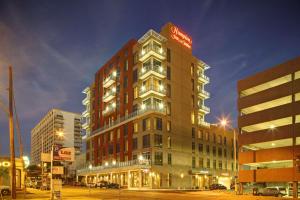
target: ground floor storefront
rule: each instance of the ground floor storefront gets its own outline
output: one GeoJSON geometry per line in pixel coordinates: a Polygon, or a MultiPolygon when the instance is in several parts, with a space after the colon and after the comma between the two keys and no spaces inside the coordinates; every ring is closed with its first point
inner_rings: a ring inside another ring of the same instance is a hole
{"type": "Polygon", "coordinates": [[[227,172],[208,170],[192,170],[188,168],[180,167],[154,166],[149,163],[141,163],[137,161],[129,161],[132,163],[118,166],[113,165],[111,166],[101,166],[93,167],[91,166],[77,171],[77,182],[82,182],[86,184],[95,184],[104,181],[111,183],[115,183],[119,184],[121,188],[136,189],[208,189],[211,184],[218,183],[223,185],[230,189],[230,186],[233,182],[232,174],[227,172]]]}

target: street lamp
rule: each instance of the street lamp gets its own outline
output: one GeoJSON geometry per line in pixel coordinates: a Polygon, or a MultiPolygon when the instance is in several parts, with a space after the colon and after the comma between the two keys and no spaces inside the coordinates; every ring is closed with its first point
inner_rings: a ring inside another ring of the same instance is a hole
{"type": "Polygon", "coordinates": [[[237,155],[236,139],[236,134],[235,129],[230,126],[228,120],[226,118],[222,118],[220,121],[220,125],[224,127],[225,130],[226,126],[230,127],[233,131],[234,135],[234,178],[235,192],[237,195],[237,179],[236,181],[237,176],[236,169],[237,160],[236,153],[237,155]]]}

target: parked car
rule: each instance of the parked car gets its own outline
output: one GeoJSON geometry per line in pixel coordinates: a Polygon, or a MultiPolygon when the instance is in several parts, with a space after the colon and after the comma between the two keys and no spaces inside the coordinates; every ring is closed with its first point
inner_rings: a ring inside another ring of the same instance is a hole
{"type": "Polygon", "coordinates": [[[86,186],[89,187],[93,188],[96,187],[96,183],[87,183],[86,186]]]}
{"type": "Polygon", "coordinates": [[[106,181],[101,181],[96,183],[96,187],[103,188],[107,188],[107,185],[110,184],[106,181]]]}
{"type": "Polygon", "coordinates": [[[226,186],[225,186],[221,184],[213,184],[209,186],[209,189],[212,190],[226,190],[227,189],[226,186]]]}
{"type": "Polygon", "coordinates": [[[285,188],[277,187],[266,187],[268,188],[263,188],[258,190],[257,193],[257,195],[262,196],[272,196],[281,197],[286,195],[286,190],[285,188]]]}
{"type": "Polygon", "coordinates": [[[107,186],[107,188],[115,189],[119,189],[120,187],[120,185],[116,183],[109,183],[107,186]]]}
{"type": "Polygon", "coordinates": [[[10,193],[10,187],[8,186],[0,186],[0,189],[1,195],[6,196],[4,195],[9,195],[10,193]]]}

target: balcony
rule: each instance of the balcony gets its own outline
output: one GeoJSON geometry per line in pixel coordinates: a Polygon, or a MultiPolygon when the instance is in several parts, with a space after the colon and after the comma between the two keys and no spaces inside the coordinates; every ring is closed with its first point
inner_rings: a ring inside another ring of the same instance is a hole
{"type": "Polygon", "coordinates": [[[158,86],[152,85],[148,85],[150,86],[142,86],[139,93],[139,97],[143,98],[149,95],[150,94],[154,94],[162,97],[166,95],[166,91],[164,86],[162,85],[156,85],[158,86]]]}
{"type": "Polygon", "coordinates": [[[198,82],[199,81],[206,84],[209,83],[210,80],[209,77],[208,77],[203,74],[199,74],[198,78],[198,82]]]}
{"type": "Polygon", "coordinates": [[[102,111],[102,115],[105,116],[112,113],[113,112],[115,112],[117,105],[116,107],[116,103],[112,103],[108,105],[107,105],[105,109],[105,110],[102,111]]]}
{"type": "Polygon", "coordinates": [[[115,71],[113,72],[109,75],[109,76],[105,78],[103,82],[103,86],[104,88],[108,88],[110,86],[114,83],[115,83],[117,75],[117,72],[115,71]]]}
{"type": "Polygon", "coordinates": [[[161,66],[150,64],[152,65],[144,66],[142,67],[140,72],[139,73],[139,77],[140,79],[144,79],[148,77],[149,75],[153,75],[158,77],[160,78],[164,78],[166,77],[166,73],[165,69],[161,66]]]}
{"type": "Polygon", "coordinates": [[[210,97],[210,93],[202,89],[198,91],[198,95],[203,98],[206,99],[210,97]]]}
{"type": "Polygon", "coordinates": [[[87,117],[89,115],[89,111],[88,110],[84,110],[86,111],[82,112],[82,117],[87,117]]]}
{"type": "Polygon", "coordinates": [[[123,117],[117,119],[111,123],[104,126],[94,131],[90,137],[93,137],[101,134],[113,129],[114,128],[122,125],[123,124],[127,123],[148,114],[153,113],[166,114],[166,109],[163,104],[155,105],[156,104],[152,104],[148,105],[142,105],[140,109],[129,114],[123,117]]]}
{"type": "Polygon", "coordinates": [[[89,103],[89,99],[88,96],[82,100],[82,104],[85,105],[87,105],[89,103]]]}
{"type": "Polygon", "coordinates": [[[210,127],[210,123],[203,121],[198,121],[198,125],[205,127],[210,127]]]}
{"type": "Polygon", "coordinates": [[[111,101],[114,97],[115,99],[116,93],[116,88],[115,87],[105,93],[102,99],[103,99],[103,102],[107,102],[111,101]]]}
{"type": "Polygon", "coordinates": [[[203,105],[199,105],[199,112],[205,113],[206,114],[210,113],[210,108],[207,107],[203,105]]]}
{"type": "Polygon", "coordinates": [[[154,56],[158,58],[159,59],[164,60],[166,57],[166,53],[162,47],[159,47],[154,45],[150,45],[146,48],[141,50],[141,51],[139,55],[139,59],[142,63],[144,61],[151,56],[154,56]]]}

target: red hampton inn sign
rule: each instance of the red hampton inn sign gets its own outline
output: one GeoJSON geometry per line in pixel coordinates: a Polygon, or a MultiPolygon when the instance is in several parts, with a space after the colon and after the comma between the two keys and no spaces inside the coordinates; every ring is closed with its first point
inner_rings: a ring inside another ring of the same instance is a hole
{"type": "Polygon", "coordinates": [[[171,26],[171,38],[182,44],[184,46],[190,49],[192,48],[192,38],[176,26],[172,25],[174,26],[171,26]]]}

